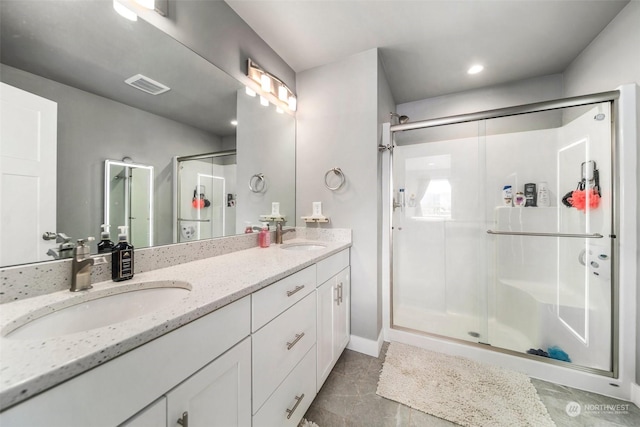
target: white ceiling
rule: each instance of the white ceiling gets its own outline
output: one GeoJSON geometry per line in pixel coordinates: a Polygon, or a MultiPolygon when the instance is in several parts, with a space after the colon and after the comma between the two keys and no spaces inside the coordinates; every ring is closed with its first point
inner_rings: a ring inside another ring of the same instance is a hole
{"type": "Polygon", "coordinates": [[[562,72],[604,28],[626,4],[629,0],[445,0],[290,0],[224,0],[297,72],[336,61],[378,46],[396,104],[487,86],[562,72]],[[465,72],[476,61],[485,65],[485,71],[472,77],[465,72]]]}

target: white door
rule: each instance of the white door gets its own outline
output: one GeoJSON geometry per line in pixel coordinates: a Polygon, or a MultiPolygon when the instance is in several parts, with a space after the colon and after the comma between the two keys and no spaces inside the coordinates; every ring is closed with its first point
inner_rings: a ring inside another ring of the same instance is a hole
{"type": "Polygon", "coordinates": [[[5,266],[52,259],[47,253],[50,248],[55,247],[55,241],[46,241],[41,238],[44,232],[64,231],[56,229],[56,174],[57,132],[57,103],[0,82],[0,266],[5,266]]]}
{"type": "Polygon", "coordinates": [[[179,418],[183,426],[196,427],[213,426],[242,427],[251,425],[251,338],[246,339],[189,378],[167,394],[168,410],[168,426],[178,426],[179,418]]]}

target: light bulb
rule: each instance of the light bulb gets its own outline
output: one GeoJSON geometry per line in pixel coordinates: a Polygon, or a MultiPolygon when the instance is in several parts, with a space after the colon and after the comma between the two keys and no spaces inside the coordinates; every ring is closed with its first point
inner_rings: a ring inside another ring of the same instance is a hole
{"type": "Polygon", "coordinates": [[[249,87],[247,85],[245,88],[245,93],[250,96],[253,97],[257,96],[256,95],[256,92],[249,87]]]}
{"type": "Polygon", "coordinates": [[[230,124],[234,126],[237,126],[238,125],[238,121],[236,120],[231,120],[230,124]]]}
{"type": "Polygon", "coordinates": [[[136,3],[143,7],[147,9],[154,10],[155,8],[155,0],[135,0],[136,3]]]}
{"type": "Polygon", "coordinates": [[[278,96],[281,101],[286,102],[288,101],[288,91],[286,87],[282,85],[280,85],[278,91],[278,96]]]}
{"type": "Polygon", "coordinates": [[[268,106],[269,104],[269,100],[263,96],[260,96],[260,104],[263,106],[268,106]]]}
{"type": "Polygon", "coordinates": [[[117,0],[113,0],[113,7],[116,12],[123,17],[131,21],[137,21],[137,14],[133,11],[129,9],[122,4],[117,0]]]}
{"type": "Polygon", "coordinates": [[[297,100],[294,96],[290,96],[288,99],[288,105],[290,110],[295,111],[296,111],[297,107],[297,100]]]}
{"type": "Polygon", "coordinates": [[[264,74],[261,77],[261,85],[262,91],[269,93],[271,92],[271,79],[268,75],[264,74]]]}

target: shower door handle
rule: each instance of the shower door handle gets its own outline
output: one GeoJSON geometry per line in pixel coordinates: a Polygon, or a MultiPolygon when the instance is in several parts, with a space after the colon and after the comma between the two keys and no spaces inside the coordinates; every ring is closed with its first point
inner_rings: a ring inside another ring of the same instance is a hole
{"type": "Polygon", "coordinates": [[[596,233],[589,234],[571,233],[554,233],[532,232],[522,232],[502,231],[486,230],[487,234],[498,235],[530,236],[543,237],[557,237],[580,238],[603,238],[603,235],[596,233]]]}

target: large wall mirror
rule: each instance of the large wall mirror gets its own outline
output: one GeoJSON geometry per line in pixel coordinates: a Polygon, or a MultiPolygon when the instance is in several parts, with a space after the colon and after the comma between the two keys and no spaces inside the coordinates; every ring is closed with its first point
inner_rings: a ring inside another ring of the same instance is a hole
{"type": "Polygon", "coordinates": [[[270,214],[272,202],[279,202],[281,212],[293,224],[295,216],[295,117],[277,112],[275,106],[262,107],[258,98],[247,95],[243,85],[145,20],[129,21],[116,14],[110,1],[49,1],[1,0],[0,5],[0,95],[0,267],[66,257],[74,240],[92,235],[99,239],[102,224],[112,221],[111,240],[117,240],[117,226],[126,225],[146,232],[129,235],[137,248],[243,233],[247,225],[259,225],[261,215],[270,214]],[[257,194],[248,188],[253,175],[262,174],[269,185],[257,194]]]}

